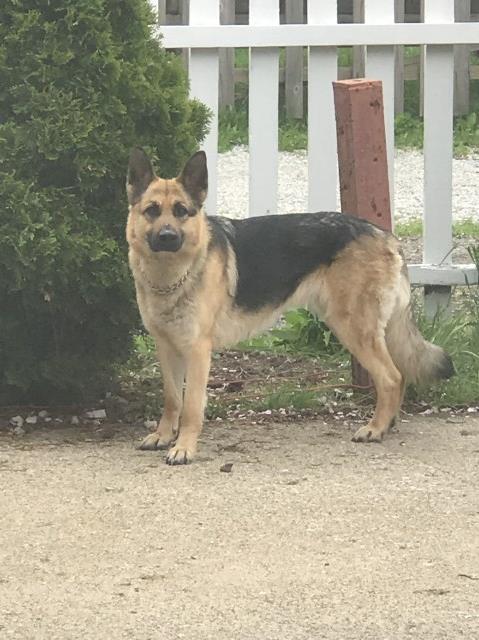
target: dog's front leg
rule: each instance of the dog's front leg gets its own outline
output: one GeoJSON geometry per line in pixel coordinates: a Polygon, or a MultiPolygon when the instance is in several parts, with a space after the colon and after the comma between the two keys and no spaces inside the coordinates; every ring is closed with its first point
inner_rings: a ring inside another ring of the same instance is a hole
{"type": "Polygon", "coordinates": [[[148,435],[141,443],[139,448],[145,450],[166,449],[174,439],[178,429],[179,419],[183,402],[183,388],[185,376],[185,358],[172,345],[165,341],[156,339],[157,351],[163,378],[164,398],[163,413],[156,431],[148,435]]]}
{"type": "Polygon", "coordinates": [[[202,428],[206,401],[206,391],[211,359],[211,341],[202,339],[195,344],[190,350],[187,357],[186,385],[182,415],[181,414],[179,434],[175,445],[169,450],[166,462],[171,465],[187,464],[191,462],[196,452],[197,440],[202,428]]]}

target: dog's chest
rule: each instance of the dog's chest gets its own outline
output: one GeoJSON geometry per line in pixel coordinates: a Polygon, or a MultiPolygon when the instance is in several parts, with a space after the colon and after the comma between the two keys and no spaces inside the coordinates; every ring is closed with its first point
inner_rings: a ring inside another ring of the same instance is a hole
{"type": "Polygon", "coordinates": [[[196,324],[195,320],[196,312],[194,303],[182,292],[176,295],[163,296],[151,291],[146,291],[142,286],[137,284],[137,297],[138,305],[144,326],[153,335],[158,336],[162,335],[175,342],[190,342],[196,332],[196,324]]]}

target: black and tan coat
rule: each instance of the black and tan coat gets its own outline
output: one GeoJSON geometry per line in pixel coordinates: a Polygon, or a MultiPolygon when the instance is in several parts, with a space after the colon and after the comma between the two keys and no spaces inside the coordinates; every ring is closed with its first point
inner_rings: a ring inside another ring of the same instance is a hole
{"type": "Polygon", "coordinates": [[[208,377],[212,350],[234,344],[273,325],[288,308],[305,307],[322,317],[344,345],[370,373],[377,391],[377,404],[371,421],[358,430],[353,439],[358,442],[380,441],[393,422],[401,405],[406,383],[451,376],[453,372],[451,360],[445,352],[422,338],[411,317],[409,280],[399,242],[393,235],[357,218],[338,213],[297,214],[269,216],[239,220],[207,216],[202,208],[207,192],[207,167],[204,152],[192,156],[179,176],[171,181],[156,177],[149,160],[141,149],[134,149],[130,158],[127,187],[130,207],[127,228],[130,266],[135,280],[138,304],[144,325],[155,340],[164,382],[164,410],[157,431],[147,436],[139,447],[145,449],[168,448],[167,459],[168,464],[186,464],[194,457],[203,421],[208,377]]]}

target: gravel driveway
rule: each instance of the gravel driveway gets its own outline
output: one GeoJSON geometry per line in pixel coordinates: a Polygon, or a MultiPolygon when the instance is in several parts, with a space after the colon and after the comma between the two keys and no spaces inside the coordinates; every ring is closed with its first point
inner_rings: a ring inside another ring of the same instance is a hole
{"type": "Polygon", "coordinates": [[[416,415],[381,445],[353,445],[347,427],[320,421],[295,425],[208,425],[203,436],[200,460],[187,468],[166,467],[161,452],[137,452],[133,446],[141,434],[127,429],[107,441],[75,429],[32,432],[21,439],[0,435],[0,638],[20,640],[313,640],[434,640],[477,639],[479,632],[479,417],[465,415],[461,423],[416,415]],[[219,471],[224,462],[234,463],[230,474],[219,471]]]}
{"type": "MultiPolygon", "coordinates": [[[[218,214],[238,218],[246,217],[248,210],[248,151],[242,147],[237,147],[231,151],[219,155],[219,173],[218,214]]],[[[423,156],[421,152],[412,150],[396,150],[395,165],[395,218],[396,222],[414,218],[421,218],[423,206],[423,156]]],[[[279,156],[279,199],[278,208],[280,213],[307,211],[307,159],[306,152],[281,152],[279,156]]],[[[453,160],[453,219],[470,219],[479,220],[479,154],[468,157],[453,160]]]]}

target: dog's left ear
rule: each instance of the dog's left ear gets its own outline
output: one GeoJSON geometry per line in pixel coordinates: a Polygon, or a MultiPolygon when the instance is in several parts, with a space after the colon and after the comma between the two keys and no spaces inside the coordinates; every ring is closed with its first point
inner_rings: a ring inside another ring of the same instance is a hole
{"type": "Polygon", "coordinates": [[[127,178],[127,192],[129,204],[132,205],[136,203],[149,185],[156,177],[149,159],[143,149],[137,147],[132,149],[129,159],[127,178]]]}
{"type": "Polygon", "coordinates": [[[190,157],[178,179],[193,200],[198,206],[202,206],[207,196],[208,184],[208,175],[206,155],[204,151],[199,151],[190,157]]]}

